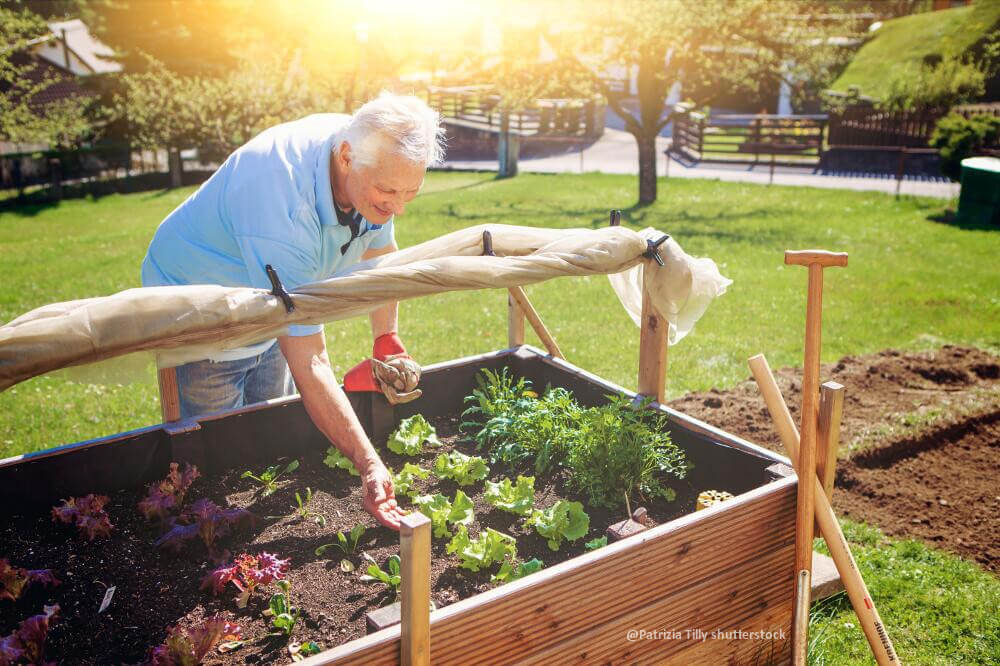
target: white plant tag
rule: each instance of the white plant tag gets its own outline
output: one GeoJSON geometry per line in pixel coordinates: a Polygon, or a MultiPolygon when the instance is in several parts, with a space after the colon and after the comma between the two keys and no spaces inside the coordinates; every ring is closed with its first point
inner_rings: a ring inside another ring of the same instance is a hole
{"type": "Polygon", "coordinates": [[[111,602],[115,592],[117,586],[111,586],[106,589],[102,602],[98,611],[98,613],[102,613],[107,609],[111,602]]]}

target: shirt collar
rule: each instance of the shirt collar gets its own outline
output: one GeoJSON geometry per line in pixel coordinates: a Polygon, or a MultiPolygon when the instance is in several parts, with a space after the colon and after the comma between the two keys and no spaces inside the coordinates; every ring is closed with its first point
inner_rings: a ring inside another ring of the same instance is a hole
{"type": "Polygon", "coordinates": [[[339,224],[334,207],[330,176],[330,166],[332,149],[337,140],[338,133],[334,133],[324,144],[317,157],[315,191],[317,213],[322,226],[339,224]]]}

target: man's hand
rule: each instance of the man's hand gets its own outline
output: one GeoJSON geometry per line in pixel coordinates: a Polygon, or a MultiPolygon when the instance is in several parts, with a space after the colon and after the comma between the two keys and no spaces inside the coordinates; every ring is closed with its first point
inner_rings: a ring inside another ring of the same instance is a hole
{"type": "Polygon", "coordinates": [[[387,470],[380,460],[376,459],[370,462],[361,472],[363,494],[364,492],[363,507],[380,523],[385,526],[398,531],[400,526],[400,518],[408,512],[400,508],[396,501],[391,477],[387,470]]]}

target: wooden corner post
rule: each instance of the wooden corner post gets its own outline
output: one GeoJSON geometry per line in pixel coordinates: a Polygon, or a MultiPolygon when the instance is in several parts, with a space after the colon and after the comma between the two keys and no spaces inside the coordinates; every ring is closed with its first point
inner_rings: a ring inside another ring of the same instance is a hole
{"type": "Polygon", "coordinates": [[[512,292],[508,290],[508,347],[517,347],[525,344],[525,317],[524,313],[520,308],[512,292]]]}
{"type": "Polygon", "coordinates": [[[844,386],[834,381],[827,381],[820,386],[819,419],[817,434],[817,472],[828,500],[832,498],[841,433],[840,432],[844,400],[844,386]]]}
{"type": "Polygon", "coordinates": [[[668,322],[656,312],[649,295],[648,284],[650,280],[648,266],[643,268],[643,290],[640,337],[638,384],[638,393],[642,395],[652,397],[659,403],[663,403],[665,399],[665,387],[667,363],[667,342],[668,322]]]}
{"type": "Polygon", "coordinates": [[[430,565],[431,521],[421,513],[415,512],[401,518],[400,530],[401,558],[401,666],[430,666],[430,639],[429,626],[430,604],[430,565]]]}
{"type": "Polygon", "coordinates": [[[158,379],[162,418],[164,423],[174,422],[180,420],[179,392],[177,383],[176,368],[171,367],[158,370],[158,379]]]}

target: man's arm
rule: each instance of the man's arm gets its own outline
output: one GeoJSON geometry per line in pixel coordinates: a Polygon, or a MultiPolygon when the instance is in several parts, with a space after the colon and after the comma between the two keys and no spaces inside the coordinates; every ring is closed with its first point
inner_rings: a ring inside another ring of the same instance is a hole
{"type": "Polygon", "coordinates": [[[397,505],[390,475],[369,440],[332,372],[323,333],[299,337],[285,336],[277,338],[307,412],[314,423],[330,442],[349,458],[361,474],[364,496],[364,506],[382,525],[399,530],[399,518],[405,513],[397,505]]]}
{"type": "MultiPolygon", "coordinates": [[[[398,303],[392,302],[385,305],[370,313],[370,319],[373,337],[375,339],[384,334],[398,331],[398,303]]],[[[362,256],[362,260],[369,260],[398,250],[398,246],[393,242],[382,248],[367,250],[362,256]]]]}

